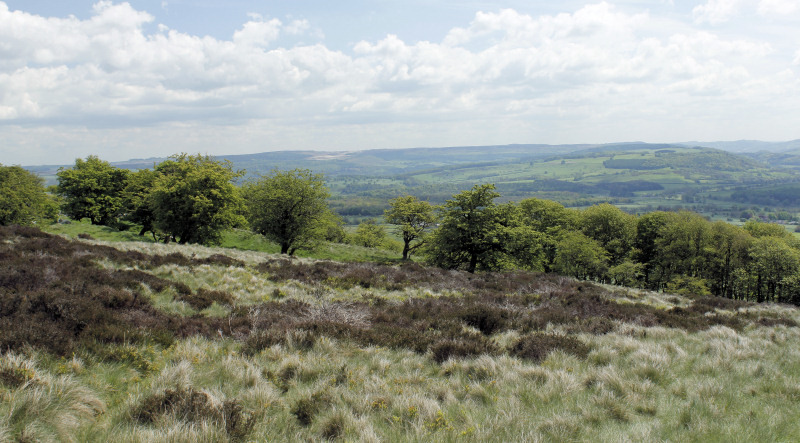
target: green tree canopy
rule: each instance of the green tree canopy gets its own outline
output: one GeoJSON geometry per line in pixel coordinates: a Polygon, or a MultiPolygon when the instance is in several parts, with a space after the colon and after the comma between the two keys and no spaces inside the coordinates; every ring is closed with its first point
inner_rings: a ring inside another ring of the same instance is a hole
{"type": "Polygon", "coordinates": [[[658,253],[656,261],[661,269],[662,283],[671,280],[676,274],[699,278],[704,275],[709,256],[712,252],[710,223],[698,214],[687,211],[683,211],[676,213],[671,213],[669,221],[659,230],[659,235],[655,242],[655,246],[658,253]]]}
{"type": "Polygon", "coordinates": [[[0,225],[9,225],[13,224],[29,226],[40,222],[49,223],[57,220],[58,206],[46,192],[43,184],[44,180],[35,174],[26,170],[19,166],[4,166],[0,164],[0,225]]]}
{"type": "Polygon", "coordinates": [[[446,201],[442,209],[440,227],[431,234],[427,250],[428,261],[434,265],[450,269],[457,269],[461,268],[473,273],[477,270],[489,270],[501,268],[507,256],[507,244],[505,240],[506,229],[514,224],[514,205],[498,205],[493,202],[499,196],[493,184],[475,185],[471,190],[463,191],[446,201]]]}
{"type": "Polygon", "coordinates": [[[76,219],[89,218],[92,224],[99,225],[112,225],[116,222],[123,206],[123,199],[122,194],[125,187],[129,171],[114,167],[110,163],[101,160],[96,156],[89,156],[86,160],[76,159],[75,165],[68,169],[60,168],[57,174],[58,183],[56,192],[65,199],[61,210],[70,217],[76,219]]]}
{"type": "Polygon", "coordinates": [[[581,279],[601,279],[607,271],[609,255],[599,242],[585,235],[579,231],[564,231],[557,243],[554,264],[554,270],[559,273],[581,279]]]}
{"type": "Polygon", "coordinates": [[[243,174],[233,170],[230,161],[218,161],[208,156],[183,154],[173,156],[155,167],[159,175],[155,180],[150,198],[154,219],[154,226],[182,243],[218,244],[221,239],[221,230],[245,223],[242,215],[243,207],[239,190],[232,182],[243,174]]]}
{"type": "Polygon", "coordinates": [[[524,223],[539,232],[546,233],[551,233],[563,229],[574,229],[578,224],[580,213],[573,209],[569,209],[557,202],[543,199],[533,198],[523,199],[519,204],[520,215],[524,223]]]}
{"type": "Polygon", "coordinates": [[[631,251],[636,229],[636,217],[623,211],[615,206],[607,203],[603,203],[588,208],[581,213],[580,225],[584,234],[593,239],[597,240],[610,255],[611,264],[620,264],[631,251]]]}
{"type": "Polygon", "coordinates": [[[764,236],[754,240],[749,250],[749,254],[752,261],[751,266],[756,282],[756,301],[761,302],[769,300],[774,301],[782,301],[780,295],[781,283],[784,278],[793,276],[800,272],[800,252],[790,246],[781,238],[773,236],[764,236]]]}
{"type": "Polygon", "coordinates": [[[153,233],[154,239],[156,234],[154,225],[155,221],[155,217],[151,195],[157,180],[161,174],[155,170],[147,169],[143,169],[130,174],[127,182],[122,194],[123,198],[124,216],[125,220],[142,226],[139,235],[143,235],[147,232],[153,233]]]}
{"type": "Polygon", "coordinates": [[[386,231],[382,226],[378,225],[376,219],[368,219],[363,221],[359,224],[353,237],[353,242],[357,245],[372,248],[376,248],[382,245],[386,239],[386,231]]]}
{"type": "Polygon", "coordinates": [[[297,249],[309,247],[326,234],[328,224],[332,219],[327,202],[329,192],[324,183],[323,176],[304,169],[295,169],[288,171],[274,170],[268,175],[244,185],[243,192],[247,206],[247,217],[252,230],[279,244],[282,254],[293,255],[297,249]]]}
{"type": "Polygon", "coordinates": [[[384,216],[387,222],[397,226],[398,235],[400,234],[404,243],[402,254],[402,259],[407,261],[410,253],[423,245],[426,232],[435,222],[436,218],[433,211],[433,207],[429,202],[420,200],[416,197],[408,195],[389,200],[390,208],[384,212],[384,216]]]}

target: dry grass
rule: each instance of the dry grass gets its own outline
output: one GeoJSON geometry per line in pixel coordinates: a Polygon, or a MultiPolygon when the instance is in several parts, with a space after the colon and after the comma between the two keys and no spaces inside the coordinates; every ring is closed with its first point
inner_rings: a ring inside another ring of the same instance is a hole
{"type": "MultiPolygon", "coordinates": [[[[25,260],[41,260],[61,279],[57,258],[63,254],[86,269],[108,272],[105,286],[119,285],[119,297],[140,297],[144,304],[125,303],[115,311],[124,337],[76,335],[71,352],[60,355],[43,346],[15,346],[0,359],[0,440],[94,441],[602,441],[800,440],[800,334],[798,310],[783,306],[736,306],[713,300],[694,300],[669,295],[610,290],[557,277],[514,273],[471,277],[463,273],[361,264],[353,270],[326,262],[294,261],[271,270],[258,266],[274,258],[258,253],[229,252],[244,264],[200,262],[226,250],[151,244],[124,246],[141,255],[118,254],[89,239],[76,245],[58,243],[47,251],[26,248],[25,260]],[[166,338],[157,334],[163,324],[176,331],[166,338]],[[148,282],[125,286],[130,278],[144,275],[148,282]],[[146,263],[153,254],[169,262],[146,263]],[[320,279],[304,276],[322,272],[320,279]]],[[[24,279],[14,290],[4,287],[4,296],[22,294],[24,279]]],[[[20,246],[26,237],[19,235],[11,241],[20,246]]]]}

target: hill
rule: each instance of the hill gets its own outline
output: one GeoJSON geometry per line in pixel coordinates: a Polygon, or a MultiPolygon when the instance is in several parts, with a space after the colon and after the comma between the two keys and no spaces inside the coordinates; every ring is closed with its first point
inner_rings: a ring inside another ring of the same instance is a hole
{"type": "Polygon", "coordinates": [[[557,276],[521,272],[473,275],[411,265],[395,266],[284,259],[268,254],[191,246],[70,240],[27,228],[0,228],[0,253],[3,257],[0,342],[0,434],[12,440],[146,441],[351,440],[393,441],[644,440],[797,440],[799,411],[797,376],[800,372],[800,313],[794,308],[760,305],[715,298],[691,298],[592,285],[557,276]]]}
{"type": "MultiPolygon", "coordinates": [[[[236,169],[245,170],[249,176],[267,173],[271,170],[301,168],[323,173],[333,194],[332,207],[354,224],[359,218],[380,216],[391,198],[406,192],[439,204],[455,193],[478,183],[494,183],[506,199],[519,200],[530,197],[552,199],[568,206],[581,206],[605,201],[614,203],[634,212],[679,207],[736,219],[747,206],[742,206],[743,201],[732,199],[730,195],[742,187],[751,189],[772,187],[797,181],[800,175],[795,168],[800,162],[790,150],[783,154],[768,153],[741,155],[713,148],[684,146],[680,144],[651,144],[634,142],[596,145],[516,145],[357,151],[349,152],[291,151],[226,156],[236,169]]],[[[146,159],[114,163],[118,167],[131,169],[148,168],[162,159],[146,159]]],[[[28,167],[55,183],[56,166],[28,167]]],[[[796,208],[784,206],[767,207],[775,211],[796,208]]]]}

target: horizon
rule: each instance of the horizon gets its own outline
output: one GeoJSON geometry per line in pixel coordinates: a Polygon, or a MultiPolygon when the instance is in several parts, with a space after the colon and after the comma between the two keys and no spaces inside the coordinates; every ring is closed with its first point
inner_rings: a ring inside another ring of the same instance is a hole
{"type": "Polygon", "coordinates": [[[136,158],[158,158],[173,152],[212,152],[218,156],[306,150],[327,152],[521,144],[609,144],[624,139],[663,144],[663,140],[800,140],[800,28],[800,2],[789,0],[610,1],[526,2],[515,0],[483,2],[380,2],[349,1],[333,5],[318,0],[272,4],[248,0],[215,4],[196,0],[157,0],[46,2],[0,0],[0,138],[0,161],[4,164],[65,164],[92,154],[113,162],[136,158]]]}
{"type": "MultiPolygon", "coordinates": [[[[298,152],[329,154],[348,154],[371,151],[433,150],[442,149],[478,148],[495,147],[528,146],[557,147],[580,146],[602,147],[635,144],[658,145],[662,144],[689,147],[716,149],[734,154],[755,153],[760,151],[734,149],[728,149],[724,147],[704,146],[702,144],[713,145],[730,145],[742,143],[750,143],[764,145],[780,145],[792,143],[800,143],[800,139],[776,141],[754,140],[744,140],[716,141],[656,142],[631,141],[603,143],[579,143],[557,144],[535,143],[519,143],[484,145],[442,146],[421,146],[405,148],[371,148],[348,150],[303,149],[264,151],[260,152],[233,154],[219,154],[196,152],[185,152],[189,154],[200,154],[219,159],[224,159],[229,157],[298,152]]],[[[130,158],[119,160],[111,160],[98,156],[102,160],[107,161],[112,164],[131,163],[163,160],[180,152],[175,152],[167,155],[142,158],[130,158]]],[[[33,164],[13,164],[26,168],[51,167],[59,166],[60,167],[73,165],[78,158],[84,159],[93,154],[91,153],[84,157],[79,157],[67,163],[33,164]]],[[[766,152],[781,152],[768,150],[766,152]]],[[[5,166],[11,166],[12,164],[5,164],[5,166]]]]}

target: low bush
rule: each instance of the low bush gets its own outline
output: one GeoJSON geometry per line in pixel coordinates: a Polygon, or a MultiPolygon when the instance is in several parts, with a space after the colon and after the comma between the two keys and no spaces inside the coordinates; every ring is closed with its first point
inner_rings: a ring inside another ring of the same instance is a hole
{"type": "Polygon", "coordinates": [[[195,293],[181,294],[178,299],[185,302],[195,309],[200,310],[208,308],[215,302],[221,305],[232,305],[234,301],[233,296],[225,292],[201,288],[195,293]]]}
{"type": "Polygon", "coordinates": [[[511,350],[512,355],[522,358],[537,362],[544,360],[549,354],[557,350],[583,358],[587,356],[591,350],[591,348],[576,338],[564,335],[552,334],[532,333],[521,338],[511,350]]]}
{"type": "Polygon", "coordinates": [[[317,391],[311,395],[300,398],[291,409],[292,413],[304,427],[311,424],[316,414],[321,410],[330,404],[331,400],[330,395],[323,391],[317,391]]]}
{"type": "Polygon", "coordinates": [[[251,417],[245,417],[242,412],[244,408],[235,400],[215,401],[208,393],[190,388],[167,389],[161,392],[147,396],[130,412],[131,418],[139,423],[152,425],[158,423],[159,419],[166,415],[174,416],[176,420],[197,424],[209,422],[224,428],[229,437],[236,441],[244,439],[251,431],[255,422],[251,417]]]}

